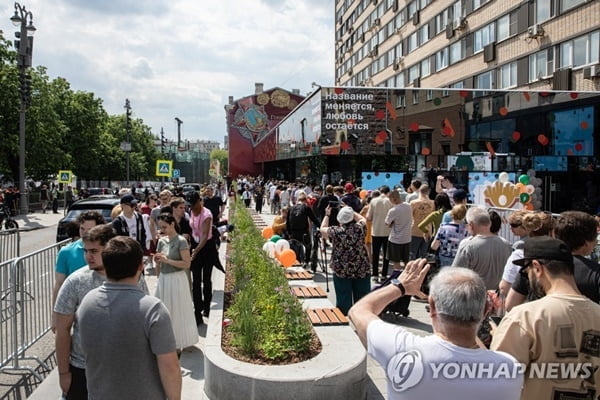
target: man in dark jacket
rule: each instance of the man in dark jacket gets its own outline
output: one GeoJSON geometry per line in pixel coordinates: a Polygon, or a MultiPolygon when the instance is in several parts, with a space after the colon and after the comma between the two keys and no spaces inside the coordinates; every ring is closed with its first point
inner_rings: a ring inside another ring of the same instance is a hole
{"type": "MultiPolygon", "coordinates": [[[[304,262],[306,267],[309,264],[312,247],[311,223],[318,227],[319,223],[312,210],[307,203],[307,197],[305,193],[301,192],[298,197],[297,202],[294,206],[289,209],[286,222],[286,228],[290,237],[290,240],[297,240],[305,246],[304,259],[299,261],[304,262]]],[[[316,269],[316,265],[313,271],[316,269]]]]}

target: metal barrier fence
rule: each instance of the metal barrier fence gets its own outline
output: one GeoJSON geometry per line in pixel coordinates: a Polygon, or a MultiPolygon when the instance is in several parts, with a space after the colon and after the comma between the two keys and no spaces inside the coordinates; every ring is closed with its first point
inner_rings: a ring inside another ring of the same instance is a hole
{"type": "Polygon", "coordinates": [[[0,371],[28,370],[42,382],[42,377],[30,365],[20,365],[21,360],[33,360],[43,367],[49,370],[48,366],[38,357],[25,355],[26,351],[50,330],[52,305],[52,292],[54,281],[54,270],[57,254],[61,247],[71,242],[66,240],[36,251],[25,256],[0,264],[0,279],[5,275],[4,269],[8,269],[8,285],[2,284],[3,291],[0,299],[2,314],[0,325],[0,371]]]}
{"type": "Polygon", "coordinates": [[[18,229],[11,229],[9,230],[4,230],[0,231],[0,262],[4,262],[12,259],[20,255],[20,237],[18,229]]]}

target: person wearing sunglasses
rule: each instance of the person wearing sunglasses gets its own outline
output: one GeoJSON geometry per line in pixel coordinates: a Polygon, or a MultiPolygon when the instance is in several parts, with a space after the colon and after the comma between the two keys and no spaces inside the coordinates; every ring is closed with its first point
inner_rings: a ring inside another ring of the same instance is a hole
{"type": "Polygon", "coordinates": [[[547,236],[529,238],[524,247],[524,257],[513,262],[521,267],[519,272],[528,276],[531,291],[540,293],[543,297],[514,308],[503,318],[493,335],[491,350],[507,352],[513,356],[526,367],[525,379],[521,399],[582,398],[595,398],[596,385],[600,380],[600,356],[598,352],[598,343],[600,328],[600,306],[581,294],[575,281],[573,256],[569,247],[564,241],[547,236]],[[541,370],[542,368],[559,364],[561,368],[541,370]],[[579,369],[579,373],[568,373],[573,368],[579,369]]]}

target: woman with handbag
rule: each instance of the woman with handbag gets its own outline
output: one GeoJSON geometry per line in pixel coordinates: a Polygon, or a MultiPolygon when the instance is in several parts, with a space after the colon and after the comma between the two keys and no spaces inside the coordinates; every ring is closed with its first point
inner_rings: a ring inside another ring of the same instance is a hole
{"type": "Polygon", "coordinates": [[[434,239],[431,244],[431,249],[434,251],[438,251],[438,256],[440,267],[444,267],[451,266],[457,252],[460,241],[461,241],[468,236],[468,231],[464,220],[466,213],[466,207],[464,204],[460,204],[453,207],[450,213],[452,220],[449,224],[441,225],[438,230],[434,239]]]}

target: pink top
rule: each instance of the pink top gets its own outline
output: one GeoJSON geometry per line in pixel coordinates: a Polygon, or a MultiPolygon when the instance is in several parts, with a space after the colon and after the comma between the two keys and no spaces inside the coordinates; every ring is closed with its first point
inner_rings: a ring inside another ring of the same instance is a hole
{"type": "MultiPolygon", "coordinates": [[[[202,225],[206,219],[212,219],[212,214],[208,208],[203,207],[199,215],[195,215],[192,211],[190,219],[190,225],[192,229],[192,236],[197,243],[199,243],[201,239],[202,235],[202,225]]],[[[207,240],[210,240],[212,237],[212,229],[208,229],[208,236],[207,240]]]]}

